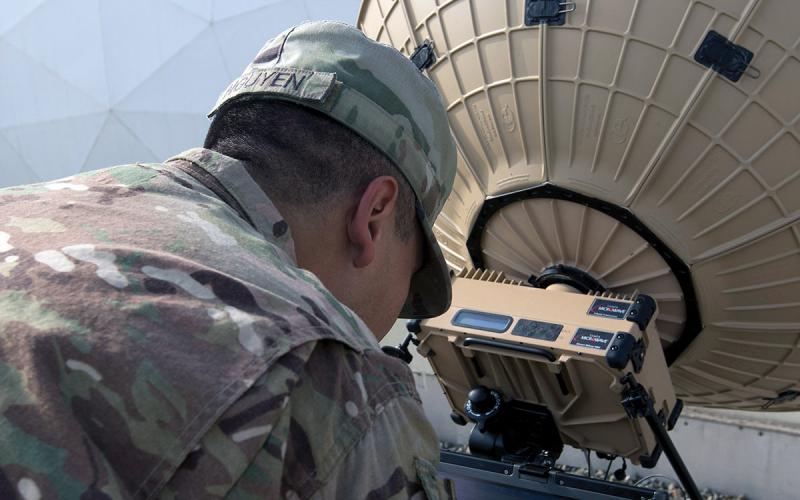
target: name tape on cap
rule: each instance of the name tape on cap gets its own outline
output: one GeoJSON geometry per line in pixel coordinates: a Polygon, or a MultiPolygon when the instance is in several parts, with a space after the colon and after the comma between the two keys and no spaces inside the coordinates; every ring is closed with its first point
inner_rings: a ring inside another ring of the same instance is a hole
{"type": "Polygon", "coordinates": [[[294,68],[253,68],[231,83],[220,97],[211,113],[213,115],[223,103],[239,95],[263,93],[284,95],[304,100],[321,103],[327,98],[335,83],[335,73],[320,72],[294,68]]]}

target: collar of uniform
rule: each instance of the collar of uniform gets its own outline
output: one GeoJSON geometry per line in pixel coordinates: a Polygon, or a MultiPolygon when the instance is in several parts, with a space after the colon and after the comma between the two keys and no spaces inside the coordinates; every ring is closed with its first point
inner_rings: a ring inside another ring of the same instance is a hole
{"type": "Polygon", "coordinates": [[[288,225],[278,210],[264,192],[248,173],[242,162],[212,150],[201,148],[193,148],[173,157],[166,161],[184,160],[188,161],[212,175],[236,200],[258,230],[266,239],[285,251],[292,262],[296,264],[296,257],[293,240],[288,225]]]}

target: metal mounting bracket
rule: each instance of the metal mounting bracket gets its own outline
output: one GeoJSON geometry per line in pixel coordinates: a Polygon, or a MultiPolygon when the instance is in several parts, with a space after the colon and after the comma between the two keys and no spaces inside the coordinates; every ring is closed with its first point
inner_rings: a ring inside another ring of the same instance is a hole
{"type": "Polygon", "coordinates": [[[695,61],[717,72],[732,81],[737,82],[744,73],[753,78],[760,78],[760,71],[749,65],[754,55],[751,51],[730,41],[716,31],[711,30],[707,34],[694,56],[695,61]]]}
{"type": "Polygon", "coordinates": [[[767,409],[774,405],[777,405],[785,402],[789,402],[794,400],[800,395],[800,391],[794,390],[787,390],[780,393],[775,397],[771,398],[763,398],[767,401],[762,405],[762,409],[767,409]]]}
{"type": "Polygon", "coordinates": [[[575,2],[560,0],[526,0],[525,5],[525,25],[530,26],[539,25],[543,23],[550,25],[559,26],[565,24],[566,14],[575,10],[577,6],[575,2]]]}
{"type": "Polygon", "coordinates": [[[414,51],[410,57],[411,60],[420,71],[424,71],[436,62],[436,57],[434,49],[434,43],[430,40],[426,38],[414,51]]]}

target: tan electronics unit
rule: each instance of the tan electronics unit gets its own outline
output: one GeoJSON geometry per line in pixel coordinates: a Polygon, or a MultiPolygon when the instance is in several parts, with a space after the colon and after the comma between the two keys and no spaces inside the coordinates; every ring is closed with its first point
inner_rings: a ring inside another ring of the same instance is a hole
{"type": "Polygon", "coordinates": [[[589,276],[606,291],[631,295],[636,289],[656,299],[660,312],[656,323],[677,395],[688,404],[743,409],[800,410],[800,227],[800,1],[794,0],[467,0],[364,0],[357,23],[365,34],[411,55],[420,46],[421,66],[440,90],[460,152],[455,187],[434,227],[447,262],[456,272],[466,267],[494,269],[522,282],[549,272],[560,265],[589,276]]]}
{"type": "Polygon", "coordinates": [[[560,453],[559,441],[583,449],[589,449],[623,457],[652,466],[660,453],[655,438],[644,419],[630,418],[621,402],[625,387],[620,380],[630,371],[647,391],[664,422],[677,419],[676,400],[653,320],[657,314],[653,302],[606,295],[590,295],[554,290],[555,284],[546,290],[507,281],[501,274],[487,271],[465,271],[453,280],[453,305],[443,316],[421,321],[418,351],[429,360],[453,410],[455,420],[481,422],[481,409],[490,412],[497,402],[492,398],[467,406],[470,392],[483,385],[506,406],[515,405],[526,411],[521,426],[506,422],[499,426],[518,435],[505,437],[505,449],[493,453],[492,444],[469,442],[473,453],[492,455],[519,452],[526,446],[546,449],[556,456],[560,453]],[[520,426],[537,432],[532,436],[519,436],[520,426]],[[547,412],[552,416],[552,423],[547,421],[547,412]]]}

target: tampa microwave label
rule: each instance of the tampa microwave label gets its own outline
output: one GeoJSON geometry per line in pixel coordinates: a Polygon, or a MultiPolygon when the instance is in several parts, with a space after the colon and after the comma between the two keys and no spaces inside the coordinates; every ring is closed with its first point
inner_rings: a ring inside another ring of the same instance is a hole
{"type": "Polygon", "coordinates": [[[579,328],[572,339],[570,343],[577,346],[602,350],[606,349],[613,338],[614,334],[610,332],[606,332],[579,328]]]}
{"type": "Polygon", "coordinates": [[[595,299],[587,313],[588,315],[597,316],[615,319],[624,319],[631,305],[630,303],[603,299],[595,299]]]}

